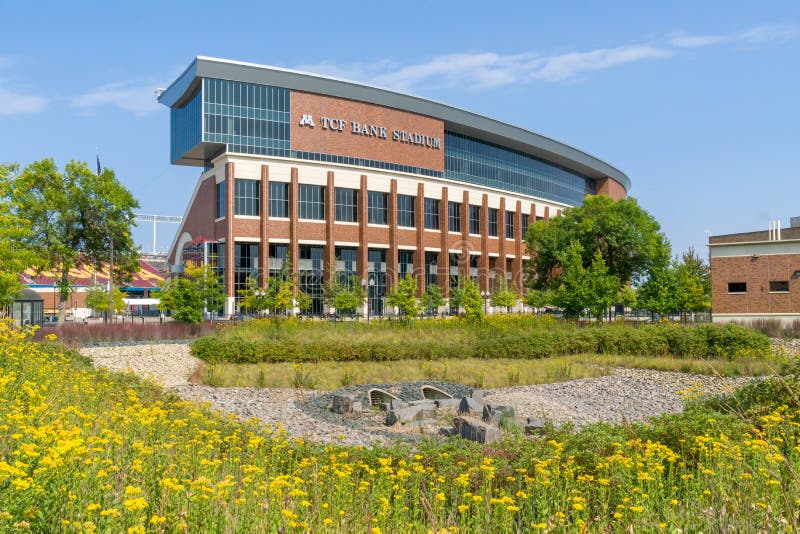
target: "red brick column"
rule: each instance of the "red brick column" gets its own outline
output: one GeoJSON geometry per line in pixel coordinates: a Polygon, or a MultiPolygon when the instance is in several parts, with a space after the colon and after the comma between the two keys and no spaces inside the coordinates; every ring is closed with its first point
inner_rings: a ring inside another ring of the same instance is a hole
{"type": "Polygon", "coordinates": [[[234,204],[235,182],[235,168],[234,163],[229,162],[225,164],[226,198],[226,215],[225,222],[226,234],[225,279],[225,294],[230,297],[235,297],[234,286],[234,258],[235,252],[234,229],[234,204]]]}
{"type": "Polygon", "coordinates": [[[442,294],[445,298],[449,297],[450,282],[449,280],[450,270],[449,261],[448,208],[448,189],[445,187],[442,188],[439,210],[440,250],[438,265],[438,281],[442,294]],[[443,268],[445,274],[442,276],[443,268]]]}
{"type": "Polygon", "coordinates": [[[544,209],[544,219],[546,223],[549,223],[550,217],[550,208],[549,206],[545,206],[544,209]]]}
{"type": "Polygon", "coordinates": [[[269,210],[269,165],[261,165],[261,171],[260,194],[260,211],[259,209],[260,224],[259,266],[260,270],[258,283],[263,287],[266,283],[268,276],[268,252],[269,246],[267,225],[269,210]]]}
{"type": "Polygon", "coordinates": [[[513,279],[516,285],[516,290],[521,296],[523,287],[522,280],[522,202],[518,200],[516,204],[516,210],[514,219],[515,229],[515,257],[513,265],[513,279]]]}
{"type": "Polygon", "coordinates": [[[415,200],[415,208],[416,250],[414,257],[414,267],[415,275],[418,277],[417,282],[418,294],[421,296],[425,288],[425,254],[423,237],[424,233],[424,184],[420,182],[417,188],[417,194],[415,200]]]}
{"type": "Polygon", "coordinates": [[[461,232],[462,236],[461,253],[459,260],[459,268],[460,276],[466,280],[470,277],[470,270],[469,229],[469,192],[465,190],[463,193],[461,207],[461,232]]]}
{"type": "Polygon", "coordinates": [[[289,250],[291,256],[292,268],[292,275],[297,276],[299,272],[299,256],[298,233],[299,202],[298,169],[292,166],[290,173],[289,202],[289,237],[290,241],[289,250]]]}
{"type": "Polygon", "coordinates": [[[367,232],[368,210],[367,175],[361,175],[359,196],[358,213],[358,217],[359,229],[358,233],[359,239],[359,247],[357,255],[357,270],[359,277],[363,280],[367,280],[368,270],[368,249],[367,232]]]}
{"type": "Polygon", "coordinates": [[[388,199],[388,219],[389,231],[388,241],[389,247],[386,260],[387,264],[387,292],[397,284],[399,277],[398,273],[399,269],[398,262],[397,209],[397,180],[393,178],[390,183],[390,191],[388,199]]]}
{"type": "Polygon", "coordinates": [[[330,282],[329,277],[335,269],[335,246],[334,233],[335,211],[335,196],[334,171],[327,171],[327,178],[325,196],[325,231],[326,245],[323,252],[324,256],[323,276],[325,281],[330,282]]]}
{"type": "Polygon", "coordinates": [[[506,255],[506,240],[505,233],[506,229],[505,218],[505,214],[506,210],[505,205],[505,198],[501,196],[500,205],[498,212],[498,250],[499,256],[495,265],[502,270],[502,273],[496,273],[498,276],[502,274],[505,280],[506,266],[507,262],[506,255]]]}
{"type": "Polygon", "coordinates": [[[479,281],[481,291],[489,291],[489,269],[490,265],[488,247],[488,215],[489,211],[488,204],[488,194],[483,194],[480,214],[481,256],[479,263],[479,281]]]}

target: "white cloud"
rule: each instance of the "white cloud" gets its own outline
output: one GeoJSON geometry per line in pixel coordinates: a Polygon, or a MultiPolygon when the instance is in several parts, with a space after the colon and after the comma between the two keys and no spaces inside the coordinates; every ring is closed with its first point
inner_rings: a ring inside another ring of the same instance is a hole
{"type": "Polygon", "coordinates": [[[540,68],[534,68],[530,75],[536,79],[540,79],[548,81],[559,81],[576,77],[584,71],[602,70],[629,63],[653,59],[667,58],[675,53],[671,50],[647,45],[631,45],[610,49],[600,49],[588,52],[563,54],[546,58],[540,68]]]}
{"type": "Polygon", "coordinates": [[[616,48],[595,50],[586,52],[545,55],[529,52],[517,54],[503,55],[489,52],[452,54],[434,57],[428,61],[411,65],[401,66],[385,61],[374,64],[338,65],[328,62],[298,68],[342,78],[353,79],[400,90],[424,87],[459,87],[475,89],[483,89],[528,82],[532,80],[559,81],[577,77],[586,71],[607,69],[627,63],[667,57],[673,54],[672,50],[646,45],[630,45],[616,48]]]}
{"type": "Polygon", "coordinates": [[[679,34],[670,39],[670,45],[681,48],[694,47],[701,47],[730,42],[736,42],[759,43],[773,41],[784,41],[796,38],[800,35],[800,26],[789,24],[778,24],[776,25],[765,25],[759,26],[737,33],[718,35],[687,35],[679,34]]]}
{"type": "Polygon", "coordinates": [[[791,40],[800,36],[800,26],[787,24],[780,24],[776,25],[764,25],[756,27],[742,33],[740,37],[746,41],[755,43],[759,42],[791,40]]]}
{"type": "MultiPolygon", "coordinates": [[[[48,104],[48,100],[43,97],[21,92],[8,88],[6,80],[0,78],[0,115],[10,115],[26,113],[36,113],[45,110],[48,104]]],[[[11,65],[11,61],[8,58],[0,56],[0,71],[11,65]]]]}
{"type": "Polygon", "coordinates": [[[0,115],[10,115],[26,113],[37,113],[45,110],[48,103],[47,99],[39,96],[24,94],[8,90],[0,86],[0,115]]]}
{"type": "Polygon", "coordinates": [[[72,106],[80,108],[92,108],[105,105],[112,105],[137,114],[144,114],[159,110],[161,106],[157,103],[155,93],[156,83],[139,80],[108,83],[76,97],[72,101],[72,106]]]}
{"type": "Polygon", "coordinates": [[[708,35],[700,36],[680,35],[674,37],[669,41],[671,45],[679,48],[700,47],[708,46],[725,42],[731,40],[731,36],[723,35],[708,35]]]}
{"type": "Polygon", "coordinates": [[[423,62],[403,65],[387,60],[371,63],[338,64],[327,61],[318,64],[296,67],[301,70],[369,83],[398,90],[407,91],[433,87],[483,89],[535,81],[558,82],[578,78],[587,72],[609,69],[626,64],[667,58],[679,54],[685,49],[711,46],[726,43],[755,43],[800,38],[800,26],[787,24],[758,26],[739,33],[698,35],[676,34],[668,37],[664,44],[641,43],[616,47],[548,55],[530,51],[505,55],[489,52],[447,54],[435,57],[423,62]]]}

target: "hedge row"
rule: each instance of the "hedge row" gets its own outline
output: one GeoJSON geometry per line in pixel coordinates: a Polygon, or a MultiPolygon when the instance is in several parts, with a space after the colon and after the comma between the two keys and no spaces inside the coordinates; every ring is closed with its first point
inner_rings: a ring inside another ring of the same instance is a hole
{"type": "Polygon", "coordinates": [[[329,361],[384,361],[410,359],[475,358],[502,358],[535,359],[561,355],[588,353],[688,357],[738,358],[763,356],[770,351],[769,339],[764,335],[733,324],[723,326],[705,325],[696,327],[667,324],[640,327],[610,326],[599,328],[541,328],[499,329],[475,326],[465,322],[463,335],[436,335],[436,331],[425,333],[416,330],[376,332],[344,329],[338,333],[327,330],[315,332],[312,322],[309,327],[266,337],[247,335],[246,331],[207,336],[195,341],[192,346],[192,354],[209,363],[228,362],[239,363],[329,361]]]}

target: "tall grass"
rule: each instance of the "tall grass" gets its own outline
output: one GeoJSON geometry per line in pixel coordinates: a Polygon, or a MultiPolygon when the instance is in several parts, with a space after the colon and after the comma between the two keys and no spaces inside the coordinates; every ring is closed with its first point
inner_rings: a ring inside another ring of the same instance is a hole
{"type": "Polygon", "coordinates": [[[777,373],[783,362],[776,359],[705,359],[612,355],[570,355],[541,359],[482,359],[474,358],[419,361],[419,360],[338,362],[332,361],[308,362],[303,364],[287,363],[260,363],[246,364],[224,363],[206,364],[195,379],[208,385],[227,387],[254,387],[287,388],[295,386],[297,365],[302,365],[302,372],[312,380],[316,389],[331,390],[354,384],[384,383],[425,380],[447,381],[480,388],[494,388],[518,385],[549,383],[607,375],[612,367],[635,368],[723,376],[760,376],[777,373]]]}
{"type": "Polygon", "coordinates": [[[576,434],[550,429],[539,439],[511,436],[486,448],[457,438],[368,448],[318,445],[305,440],[288,438],[281,430],[210,413],[205,407],[181,401],[136,378],[92,369],[83,359],[59,347],[29,343],[27,333],[0,327],[0,531],[69,532],[460,532],[782,532],[800,529],[800,421],[799,384],[790,380],[752,387],[729,403],[692,404],[685,413],[660,418],[647,425],[593,425],[576,434]]]}
{"type": "Polygon", "coordinates": [[[739,323],[750,327],[759,332],[773,338],[778,338],[791,339],[800,338],[800,320],[795,319],[790,323],[786,323],[777,319],[755,319],[746,323],[739,323]]]}
{"type": "Polygon", "coordinates": [[[224,361],[240,363],[326,361],[387,361],[412,359],[435,360],[446,358],[498,358],[531,359],[582,353],[621,354],[639,354],[657,356],[735,358],[744,353],[768,354],[769,342],[766,337],[737,325],[714,325],[688,326],[671,324],[651,325],[635,328],[618,325],[582,328],[573,323],[531,316],[490,317],[480,323],[455,318],[441,321],[383,322],[378,324],[259,320],[224,328],[193,343],[192,350],[197,357],[211,363],[224,361]]]}

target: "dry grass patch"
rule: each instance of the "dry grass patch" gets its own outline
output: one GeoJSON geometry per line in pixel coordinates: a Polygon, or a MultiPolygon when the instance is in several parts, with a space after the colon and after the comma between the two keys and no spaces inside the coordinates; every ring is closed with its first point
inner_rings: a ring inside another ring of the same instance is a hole
{"type": "Polygon", "coordinates": [[[726,376],[756,376],[774,373],[773,362],[749,360],[734,361],[724,360],[693,360],[676,358],[609,355],[574,355],[535,360],[497,359],[446,359],[429,361],[405,360],[382,362],[317,362],[300,364],[282,363],[238,364],[207,364],[198,378],[203,383],[216,386],[286,388],[299,386],[312,389],[331,390],[354,384],[381,383],[416,380],[447,381],[482,388],[492,388],[556,382],[607,375],[612,367],[636,368],[726,376]]]}

